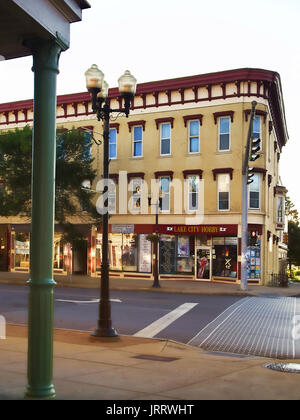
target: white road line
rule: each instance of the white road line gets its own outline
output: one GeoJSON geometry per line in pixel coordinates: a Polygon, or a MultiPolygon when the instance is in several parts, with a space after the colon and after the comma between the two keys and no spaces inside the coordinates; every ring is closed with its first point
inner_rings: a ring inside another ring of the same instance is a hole
{"type": "MultiPolygon", "coordinates": [[[[293,335],[293,328],[292,326],[292,331],[290,332],[292,339],[293,351],[292,349],[293,353],[293,357],[295,360],[296,356],[296,348],[295,337],[293,335]]],[[[294,298],[294,315],[293,320],[295,323],[296,317],[296,312],[297,298],[294,298]]]]}
{"type": "Polygon", "coordinates": [[[170,312],[166,315],[151,324],[147,327],[134,334],[134,336],[139,337],[148,338],[152,338],[176,320],[198,305],[198,303],[186,303],[181,305],[174,310],[170,312]]]}
{"type": "MultiPolygon", "coordinates": [[[[73,303],[78,304],[84,304],[95,303],[99,303],[100,301],[100,299],[95,299],[87,301],[72,300],[56,299],[57,302],[73,303]]],[[[114,302],[121,303],[122,301],[118,299],[110,299],[110,302],[114,302]]]]}
{"type": "Polygon", "coordinates": [[[223,321],[219,324],[217,326],[209,335],[199,346],[199,347],[210,338],[211,335],[224,324],[225,321],[229,318],[241,307],[247,303],[248,303],[248,301],[252,299],[252,297],[242,298],[242,303],[238,304],[239,302],[237,302],[232,305],[224,311],[221,314],[208,324],[190,340],[187,344],[190,345],[204,330],[209,328],[211,324],[215,323],[216,321],[232,308],[236,307],[223,321]],[[238,303],[237,307],[236,306],[238,303]]]}

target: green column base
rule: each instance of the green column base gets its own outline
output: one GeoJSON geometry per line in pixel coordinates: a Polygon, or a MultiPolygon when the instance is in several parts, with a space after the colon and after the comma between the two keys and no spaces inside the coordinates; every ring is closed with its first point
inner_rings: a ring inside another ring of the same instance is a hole
{"type": "Polygon", "coordinates": [[[50,399],[55,399],[56,395],[56,394],[53,383],[47,387],[46,386],[42,387],[35,388],[30,386],[27,387],[25,394],[25,399],[45,399],[49,400],[50,399]]]}

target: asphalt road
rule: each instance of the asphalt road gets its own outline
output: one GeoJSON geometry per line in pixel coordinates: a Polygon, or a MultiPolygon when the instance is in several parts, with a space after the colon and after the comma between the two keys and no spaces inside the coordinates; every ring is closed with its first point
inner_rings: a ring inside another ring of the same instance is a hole
{"type": "MultiPolygon", "coordinates": [[[[237,297],[192,295],[125,291],[112,291],[110,295],[111,299],[112,324],[120,335],[139,335],[158,338],[164,338],[180,342],[187,343],[202,330],[205,326],[211,322],[230,306],[242,298],[237,297]]],[[[98,316],[98,300],[99,295],[96,290],[74,289],[55,289],[55,304],[54,323],[55,328],[71,329],[85,331],[89,331],[95,328],[98,316]]],[[[27,324],[28,287],[7,285],[0,285],[0,315],[3,315],[8,323],[27,324]]]]}
{"type": "MultiPolygon", "coordinates": [[[[210,352],[234,353],[244,355],[253,355],[281,359],[295,359],[300,358],[300,298],[272,296],[250,297],[245,298],[226,296],[215,296],[149,292],[111,291],[111,301],[112,325],[120,335],[133,335],[142,337],[168,339],[198,347],[210,352]]],[[[69,289],[55,289],[55,309],[54,318],[55,328],[89,331],[94,330],[97,324],[99,302],[97,290],[69,289]]],[[[7,323],[27,324],[28,288],[23,286],[0,285],[0,315],[5,316],[7,323]]]]}

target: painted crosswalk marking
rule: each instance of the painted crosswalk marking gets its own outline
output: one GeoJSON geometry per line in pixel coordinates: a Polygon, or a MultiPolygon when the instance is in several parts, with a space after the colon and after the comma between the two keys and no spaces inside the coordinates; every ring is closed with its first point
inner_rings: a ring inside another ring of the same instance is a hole
{"type": "Polygon", "coordinates": [[[185,314],[199,304],[197,303],[186,303],[181,305],[161,318],[151,324],[145,328],[133,335],[139,337],[148,338],[152,338],[179,318],[185,314]]]}
{"type": "MultiPolygon", "coordinates": [[[[72,300],[56,299],[57,302],[71,303],[80,304],[98,303],[100,302],[100,299],[94,299],[86,301],[78,300],[72,300]]],[[[113,302],[122,303],[122,301],[118,299],[110,299],[110,302],[113,302]]]]}
{"type": "Polygon", "coordinates": [[[276,296],[272,297],[253,297],[244,299],[240,302],[233,305],[215,319],[190,340],[188,344],[199,347],[207,351],[212,351],[243,354],[280,359],[294,359],[300,357],[300,349],[298,337],[295,334],[295,326],[297,323],[297,315],[300,314],[300,303],[299,299],[292,297],[283,297],[276,296]]]}

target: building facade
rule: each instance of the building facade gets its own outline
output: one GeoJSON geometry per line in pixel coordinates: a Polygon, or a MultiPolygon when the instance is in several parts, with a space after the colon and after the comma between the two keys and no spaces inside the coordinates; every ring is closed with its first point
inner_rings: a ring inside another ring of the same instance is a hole
{"type": "MultiPolygon", "coordinates": [[[[272,274],[277,274],[284,269],[287,247],[283,240],[285,227],[284,199],[286,191],[280,180],[280,155],[288,139],[280,77],[276,72],[257,69],[240,69],[196,76],[138,84],[136,96],[132,99],[130,118],[120,117],[111,122],[109,147],[111,184],[109,193],[110,221],[109,245],[111,277],[133,278],[153,278],[154,256],[153,234],[159,233],[158,256],[159,275],[161,279],[171,279],[239,283],[241,278],[241,255],[242,167],[248,131],[252,100],[257,102],[253,131],[253,137],[261,139],[262,148],[260,157],[254,164],[254,181],[249,187],[249,208],[248,213],[249,235],[248,268],[249,284],[266,284],[272,274]],[[158,218],[155,214],[158,201],[161,205],[158,218]]],[[[101,140],[102,127],[93,114],[88,92],[57,97],[57,127],[65,129],[78,128],[101,140]]],[[[5,220],[0,220],[0,237],[4,238],[6,259],[5,268],[18,271],[28,269],[29,249],[29,224],[17,219],[5,220]]],[[[21,101],[0,106],[0,129],[5,130],[32,123],[32,101],[21,101]]],[[[86,272],[92,276],[99,276],[101,268],[101,226],[93,226],[87,234],[88,242],[86,272]]],[[[56,233],[54,270],[63,273],[74,271],[74,257],[68,245],[59,246],[60,233],[56,233]]],[[[98,204],[101,208],[102,147],[93,143],[91,149],[98,176],[92,188],[99,191],[98,204]]],[[[116,88],[109,91],[111,108],[119,108],[122,104],[116,88]]]]}

